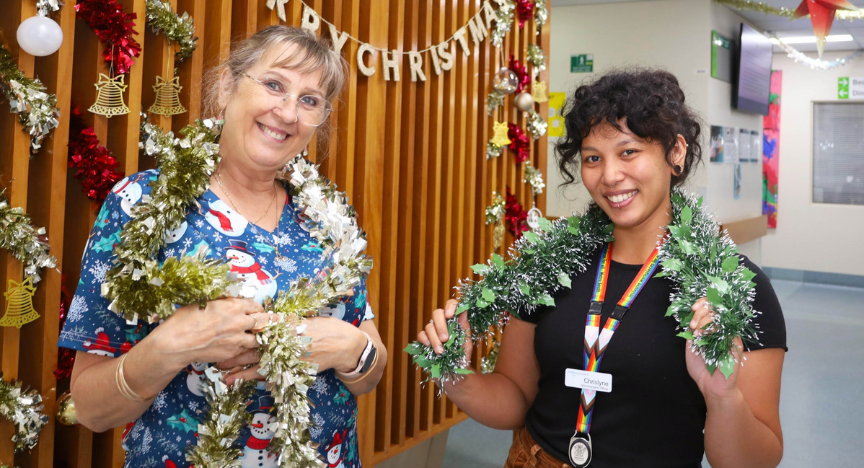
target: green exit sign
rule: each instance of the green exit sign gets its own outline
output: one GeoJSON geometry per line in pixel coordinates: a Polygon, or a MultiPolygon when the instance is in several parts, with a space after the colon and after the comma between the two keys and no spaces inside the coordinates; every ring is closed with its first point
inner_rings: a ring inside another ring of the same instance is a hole
{"type": "Polygon", "coordinates": [[[593,54],[581,54],[571,56],[571,73],[593,73],[593,54]]]}

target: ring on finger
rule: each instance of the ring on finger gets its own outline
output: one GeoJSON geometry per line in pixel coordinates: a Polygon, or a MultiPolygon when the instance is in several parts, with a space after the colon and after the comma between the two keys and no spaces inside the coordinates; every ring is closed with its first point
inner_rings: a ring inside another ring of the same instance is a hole
{"type": "Polygon", "coordinates": [[[248,330],[253,330],[258,329],[258,318],[253,315],[251,315],[254,321],[253,326],[248,330]]]}

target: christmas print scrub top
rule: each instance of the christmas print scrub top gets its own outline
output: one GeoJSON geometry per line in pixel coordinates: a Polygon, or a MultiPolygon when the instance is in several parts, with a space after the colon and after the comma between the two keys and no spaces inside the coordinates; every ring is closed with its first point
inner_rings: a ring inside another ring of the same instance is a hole
{"type": "MultiPolygon", "coordinates": [[[[259,301],[289,287],[290,282],[300,277],[312,277],[322,265],[321,247],[297,224],[295,206],[287,199],[277,230],[270,232],[251,224],[209,190],[198,199],[202,208],[189,210],[184,224],[165,235],[166,245],[160,253],[160,259],[192,254],[202,247],[209,249],[209,255],[229,259],[231,270],[256,290],[255,299],[259,301]]],[[[151,192],[150,183],[158,177],[158,169],[131,175],[117,184],[104,202],[85,249],[80,280],[59,340],[59,346],[105,356],[118,357],[127,352],[157,325],[140,321],[130,323],[107,309],[109,302],[99,294],[105,275],[112,263],[113,248],[119,241],[121,229],[130,218],[130,208],[151,192]]],[[[172,468],[189,466],[184,456],[188,446],[196,443],[198,423],[206,414],[205,399],[199,387],[207,363],[193,363],[177,375],[142,416],[128,425],[122,439],[127,454],[124,466],[130,468],[172,468]]],[[[311,416],[316,425],[310,429],[312,438],[319,445],[319,451],[328,468],[360,468],[356,428],[357,407],[355,398],[335,376],[332,369],[318,375],[308,394],[313,404],[311,416]]],[[[243,448],[242,468],[276,467],[275,457],[266,450],[273,433],[268,430],[274,400],[261,388],[247,407],[253,415],[253,423],[244,430],[238,442],[243,448]]],[[[361,321],[374,318],[367,304],[365,284],[361,284],[350,297],[336,307],[323,312],[359,326],[361,321]]]]}

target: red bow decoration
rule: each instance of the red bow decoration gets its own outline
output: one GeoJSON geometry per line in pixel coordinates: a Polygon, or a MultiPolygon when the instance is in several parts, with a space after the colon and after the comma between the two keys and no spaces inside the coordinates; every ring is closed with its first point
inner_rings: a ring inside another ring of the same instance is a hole
{"type": "Polygon", "coordinates": [[[534,5],[531,0],[516,0],[516,10],[518,17],[519,24],[519,28],[522,29],[526,21],[532,17],[532,12],[534,5]]]}
{"type": "Polygon", "coordinates": [[[102,54],[104,59],[113,66],[116,74],[126,74],[134,63],[134,58],[139,57],[141,52],[141,46],[131,36],[139,34],[133,29],[135,25],[134,21],[137,17],[137,13],[125,13],[122,6],[115,0],[79,0],[75,7],[77,13],[76,17],[89,25],[101,42],[105,43],[105,49],[102,54]]]}
{"type": "Polygon", "coordinates": [[[516,59],[514,55],[511,54],[509,60],[509,67],[513,72],[517,74],[518,80],[517,88],[515,92],[517,94],[528,88],[531,80],[525,65],[521,65],[519,60],[516,59]]]}
{"type": "Polygon", "coordinates": [[[101,145],[92,127],[87,126],[78,107],[73,105],[70,126],[69,154],[68,167],[78,169],[74,176],[80,180],[84,193],[92,200],[102,202],[115,184],[124,177],[123,173],[115,170],[119,165],[111,151],[101,145]]]}
{"type": "Polygon", "coordinates": [[[517,239],[522,236],[522,232],[527,231],[530,229],[527,223],[527,213],[523,208],[516,198],[511,192],[509,186],[506,187],[505,208],[505,217],[508,229],[517,239]]]}
{"type": "Polygon", "coordinates": [[[508,146],[508,148],[516,153],[517,164],[522,163],[530,159],[530,144],[528,136],[521,128],[514,124],[508,122],[508,138],[512,141],[508,146]]]}
{"type": "Polygon", "coordinates": [[[858,9],[846,0],[802,0],[795,12],[793,18],[797,19],[805,16],[810,15],[814,33],[817,38],[817,46],[819,57],[823,54],[826,38],[829,34],[837,9],[854,10],[858,9]]]}

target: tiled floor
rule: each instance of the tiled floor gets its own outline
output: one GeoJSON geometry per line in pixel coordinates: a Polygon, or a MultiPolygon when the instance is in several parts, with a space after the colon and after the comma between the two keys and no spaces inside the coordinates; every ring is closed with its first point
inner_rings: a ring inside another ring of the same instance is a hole
{"type": "MultiPolygon", "coordinates": [[[[831,286],[776,280],[772,282],[782,305],[786,321],[789,351],[785,359],[781,405],[781,416],[784,433],[785,451],[780,468],[841,467],[864,467],[864,289],[831,286]]],[[[470,420],[451,429],[443,467],[451,468],[499,468],[503,466],[510,444],[511,432],[490,429],[470,420]]]]}

